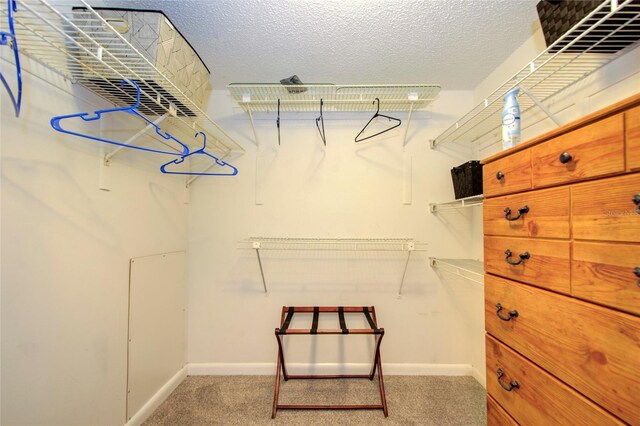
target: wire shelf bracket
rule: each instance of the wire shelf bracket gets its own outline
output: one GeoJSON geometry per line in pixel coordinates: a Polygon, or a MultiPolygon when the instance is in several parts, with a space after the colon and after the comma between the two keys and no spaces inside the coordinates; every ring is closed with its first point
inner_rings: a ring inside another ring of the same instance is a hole
{"type": "Polygon", "coordinates": [[[464,208],[469,207],[478,206],[483,204],[483,194],[474,196],[463,198],[457,200],[439,203],[429,203],[429,209],[431,213],[437,213],[438,211],[449,210],[464,208]]]}
{"type": "Polygon", "coordinates": [[[421,84],[411,85],[407,84],[389,85],[345,85],[323,84],[289,85],[249,83],[232,83],[227,86],[232,98],[238,105],[242,109],[249,114],[256,145],[258,139],[253,116],[254,112],[277,112],[279,107],[282,112],[316,112],[322,101],[325,111],[360,112],[371,112],[372,101],[377,97],[380,101],[380,111],[408,111],[408,118],[403,136],[403,148],[406,144],[409,124],[414,110],[427,107],[436,99],[440,91],[440,86],[435,84],[421,84]]]}
{"type": "Polygon", "coordinates": [[[430,142],[430,147],[434,149],[441,144],[453,142],[461,142],[472,143],[498,130],[501,124],[500,116],[503,96],[516,87],[520,87],[527,96],[521,96],[519,101],[522,116],[533,108],[538,107],[557,124],[562,123],[543,105],[572,85],[592,74],[604,66],[634,49],[640,45],[637,35],[640,28],[640,4],[635,0],[604,0],[595,9],[582,20],[492,93],[483,101],[430,142]]]}
{"type": "Polygon", "coordinates": [[[461,277],[478,284],[484,284],[484,271],[483,262],[479,260],[469,259],[446,259],[433,257],[429,257],[429,263],[432,268],[448,272],[461,277]]]}
{"type": "Polygon", "coordinates": [[[411,254],[415,251],[426,251],[426,244],[417,242],[411,239],[334,239],[314,238],[310,239],[298,238],[274,238],[252,237],[239,242],[238,248],[255,250],[265,295],[268,295],[268,289],[262,259],[260,253],[261,250],[303,250],[326,251],[407,251],[407,256],[404,265],[397,294],[398,299],[402,296],[402,291],[411,254]]]}

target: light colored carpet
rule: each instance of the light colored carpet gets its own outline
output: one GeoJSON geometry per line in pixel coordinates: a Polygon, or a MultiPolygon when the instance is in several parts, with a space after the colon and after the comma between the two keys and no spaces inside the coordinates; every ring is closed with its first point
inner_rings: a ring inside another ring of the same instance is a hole
{"type": "MultiPolygon", "coordinates": [[[[485,389],[472,377],[429,376],[385,376],[385,385],[389,414],[388,418],[384,418],[382,410],[279,410],[275,419],[271,419],[273,396],[274,376],[188,376],[161,406],[145,421],[144,426],[169,425],[334,425],[391,425],[478,426],[486,424],[485,389]]],[[[355,379],[291,380],[287,382],[282,381],[279,404],[292,404],[380,404],[376,375],[374,381],[355,379]]]]}

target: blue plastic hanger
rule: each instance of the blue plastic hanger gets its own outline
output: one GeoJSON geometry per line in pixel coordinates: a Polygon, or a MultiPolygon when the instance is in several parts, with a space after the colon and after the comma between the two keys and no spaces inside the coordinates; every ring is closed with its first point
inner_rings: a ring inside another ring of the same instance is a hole
{"type": "Polygon", "coordinates": [[[5,87],[10,97],[16,113],[16,117],[18,117],[21,109],[22,93],[22,79],[17,40],[15,33],[13,13],[17,11],[17,4],[16,0],[8,0],[8,14],[9,32],[4,31],[0,31],[0,45],[5,45],[9,44],[9,37],[13,41],[11,43],[14,54],[17,77],[18,92],[17,99],[2,73],[0,71],[0,79],[5,87]]]}
{"type": "Polygon", "coordinates": [[[196,175],[219,176],[232,176],[237,175],[238,171],[235,167],[221,160],[205,151],[206,145],[206,134],[202,132],[198,132],[194,136],[202,135],[204,142],[203,147],[197,150],[187,154],[178,159],[172,161],[162,165],[160,168],[160,172],[167,174],[196,175]],[[205,155],[213,159],[218,166],[230,168],[232,170],[228,173],[209,173],[205,171],[201,172],[192,172],[170,171],[165,168],[172,164],[180,164],[188,157],[194,155],[205,155]]]}
{"type": "Polygon", "coordinates": [[[136,90],[136,102],[132,106],[99,110],[92,114],[87,112],[53,117],[50,122],[51,126],[56,130],[60,132],[101,142],[117,145],[124,147],[138,149],[150,152],[164,154],[184,156],[189,154],[189,147],[168,133],[162,131],[160,127],[141,114],[137,109],[140,105],[140,88],[134,81],[128,80],[122,80],[121,87],[127,83],[133,85],[136,90]],[[62,128],[60,122],[69,119],[80,118],[86,122],[99,120],[105,114],[114,112],[125,112],[131,114],[140,118],[150,125],[154,127],[157,134],[167,141],[173,141],[181,151],[165,150],[155,149],[147,147],[129,144],[79,133],[62,128]]]}

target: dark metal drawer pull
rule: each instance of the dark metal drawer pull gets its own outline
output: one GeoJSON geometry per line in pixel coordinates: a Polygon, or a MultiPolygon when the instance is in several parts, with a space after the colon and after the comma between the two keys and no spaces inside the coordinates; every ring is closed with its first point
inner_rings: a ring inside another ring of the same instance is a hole
{"type": "Polygon", "coordinates": [[[502,180],[504,177],[505,176],[503,172],[499,171],[496,174],[496,179],[498,180],[502,180]]]}
{"type": "Polygon", "coordinates": [[[640,213],[640,193],[638,194],[636,194],[632,199],[632,200],[636,206],[636,211],[639,215],[640,213]]]}
{"type": "Polygon", "coordinates": [[[559,161],[563,164],[565,164],[572,160],[572,155],[567,152],[563,152],[559,157],[559,161]]]}
{"type": "Polygon", "coordinates": [[[519,259],[520,260],[514,261],[513,262],[510,258],[513,253],[512,253],[510,249],[508,249],[504,252],[506,256],[505,259],[510,265],[517,265],[521,264],[524,260],[526,260],[530,258],[530,254],[529,252],[525,252],[518,255],[519,259]]]}
{"type": "Polygon", "coordinates": [[[517,220],[524,214],[529,212],[529,208],[526,204],[525,206],[519,209],[518,210],[518,215],[516,216],[510,216],[511,214],[511,210],[508,206],[504,211],[505,215],[505,219],[509,221],[513,221],[517,220]]]}
{"type": "Polygon", "coordinates": [[[639,288],[640,286],[640,266],[638,266],[634,268],[634,273],[638,279],[637,284],[639,288]]]}
{"type": "Polygon", "coordinates": [[[503,308],[501,304],[502,303],[497,303],[496,307],[497,309],[496,313],[499,318],[504,321],[509,321],[513,318],[518,316],[519,315],[517,310],[512,310],[508,312],[508,316],[505,316],[501,315],[501,311],[503,308]]]}
{"type": "Polygon", "coordinates": [[[499,368],[497,371],[498,377],[498,381],[501,387],[507,391],[509,392],[511,391],[515,388],[519,388],[519,386],[520,386],[518,382],[514,380],[512,381],[507,385],[505,385],[503,381],[501,379],[504,374],[503,370],[499,368]]]}

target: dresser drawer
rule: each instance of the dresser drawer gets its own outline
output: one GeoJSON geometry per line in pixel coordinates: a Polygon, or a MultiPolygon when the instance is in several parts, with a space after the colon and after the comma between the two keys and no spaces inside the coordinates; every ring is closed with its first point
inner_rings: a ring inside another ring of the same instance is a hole
{"type": "Polygon", "coordinates": [[[640,244],[616,244],[581,242],[574,242],[572,258],[572,272],[571,287],[573,296],[592,301],[608,306],[640,315],[640,244]]]}
{"type": "Polygon", "coordinates": [[[493,276],[487,275],[485,279],[485,322],[487,332],[610,412],[628,422],[635,423],[640,419],[640,318],[616,311],[493,276]],[[498,314],[509,320],[499,319],[498,314]],[[497,304],[503,308],[498,311],[497,304]]]}
{"type": "Polygon", "coordinates": [[[486,235],[523,236],[535,237],[570,238],[569,216],[570,212],[570,192],[568,187],[563,187],[504,196],[485,200],[483,204],[484,231],[486,235]]]}
{"type": "Polygon", "coordinates": [[[519,424],[556,425],[621,425],[622,423],[603,410],[592,402],[492,337],[486,336],[487,391],[519,424]]]}
{"type": "Polygon", "coordinates": [[[635,107],[625,113],[626,144],[627,170],[640,170],[640,107],[635,107]]]}
{"type": "Polygon", "coordinates": [[[486,236],[484,240],[484,260],[486,272],[498,275],[567,294],[570,294],[570,243],[566,241],[532,239],[486,236]],[[507,257],[507,249],[512,253],[507,257]]]}
{"type": "Polygon", "coordinates": [[[533,187],[536,188],[597,177],[624,171],[624,127],[623,114],[618,114],[559,136],[531,148],[532,174],[533,187]],[[571,159],[563,163],[562,154],[569,154],[571,159]]]}
{"type": "Polygon", "coordinates": [[[519,426],[509,415],[491,396],[487,395],[487,426],[519,426]]]}
{"type": "Polygon", "coordinates": [[[640,197],[640,172],[628,175],[571,186],[572,206],[572,229],[574,239],[584,239],[614,241],[640,242],[640,214],[636,205],[632,199],[636,196],[640,197]]]}
{"type": "Polygon", "coordinates": [[[486,164],[483,167],[483,195],[487,197],[531,189],[531,159],[529,150],[525,150],[486,164]]]}

